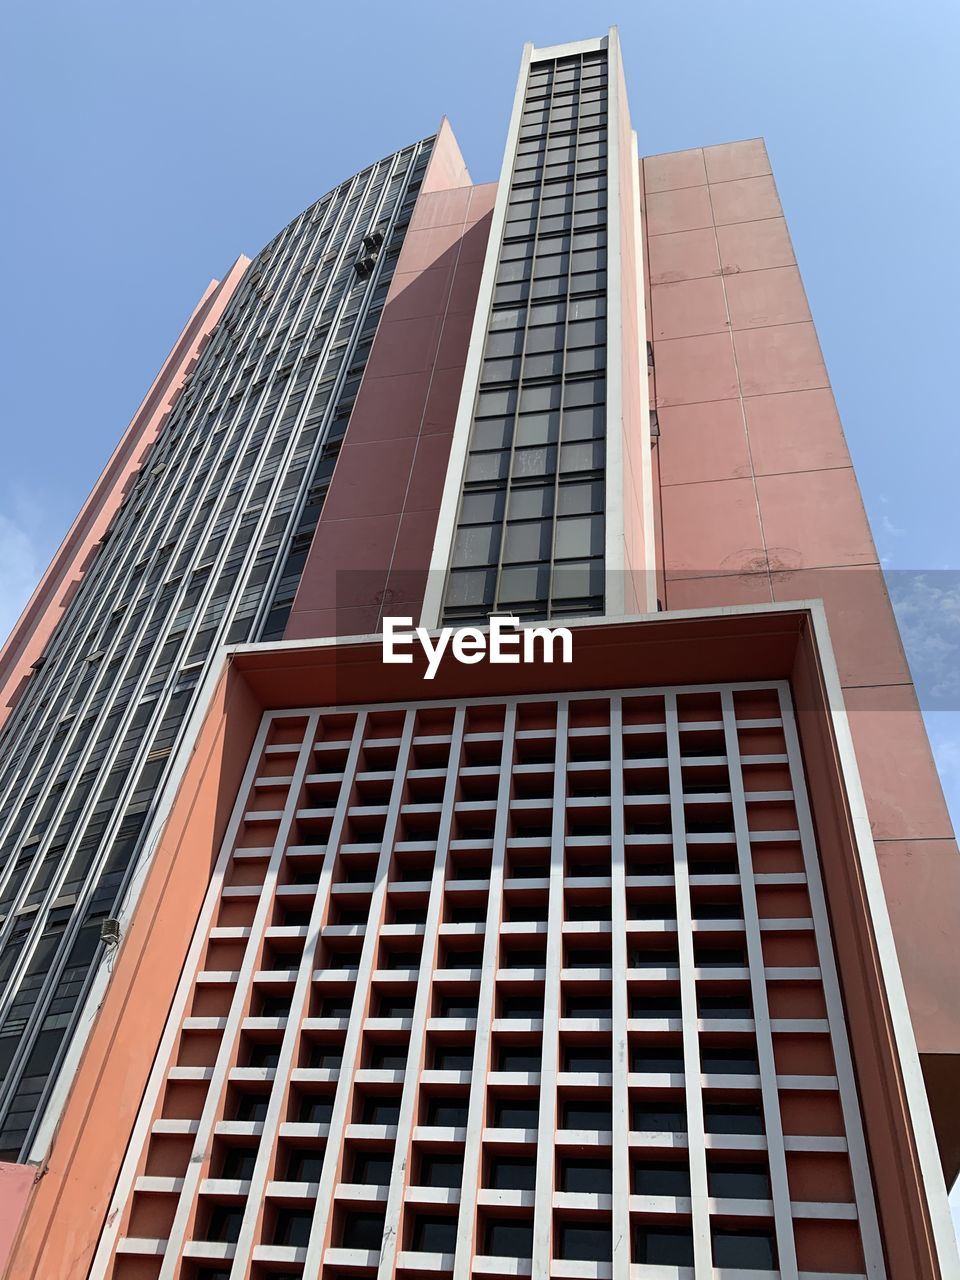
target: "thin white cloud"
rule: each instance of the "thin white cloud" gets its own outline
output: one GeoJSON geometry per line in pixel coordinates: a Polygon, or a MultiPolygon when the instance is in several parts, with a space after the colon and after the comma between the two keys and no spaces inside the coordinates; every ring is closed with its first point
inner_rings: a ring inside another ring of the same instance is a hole
{"type": "Polygon", "coordinates": [[[32,592],[45,566],[38,531],[41,523],[39,507],[25,495],[19,495],[9,505],[8,512],[0,512],[0,643],[5,640],[32,592]]]}

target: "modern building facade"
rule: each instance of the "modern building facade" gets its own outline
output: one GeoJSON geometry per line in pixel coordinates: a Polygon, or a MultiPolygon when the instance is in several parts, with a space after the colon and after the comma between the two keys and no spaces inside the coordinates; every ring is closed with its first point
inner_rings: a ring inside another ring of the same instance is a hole
{"type": "Polygon", "coordinates": [[[580,1280],[704,1277],[958,1277],[945,1189],[960,1167],[960,1009],[952,990],[960,862],[763,145],[753,140],[640,159],[615,31],[602,38],[524,53],[499,181],[473,184],[449,126],[343,183],[205,295],[0,657],[7,720],[0,740],[4,1087],[0,1125],[8,1277],[150,1280],[545,1277],[580,1280]],[[378,636],[385,617],[407,616],[426,627],[481,625],[494,613],[570,626],[570,664],[462,665],[448,654],[430,683],[421,660],[385,666],[378,636]]]}

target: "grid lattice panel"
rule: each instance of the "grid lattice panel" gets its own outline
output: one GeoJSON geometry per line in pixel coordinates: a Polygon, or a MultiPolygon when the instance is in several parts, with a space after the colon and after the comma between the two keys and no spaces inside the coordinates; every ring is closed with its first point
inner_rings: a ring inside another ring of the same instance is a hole
{"type": "Polygon", "coordinates": [[[269,715],[264,722],[139,1121],[93,1275],[115,1278],[420,1275],[584,1277],[711,1274],[711,1266],[789,1277],[815,1270],[860,1277],[880,1256],[872,1193],[789,697],[784,688],[740,686],[269,715]]]}

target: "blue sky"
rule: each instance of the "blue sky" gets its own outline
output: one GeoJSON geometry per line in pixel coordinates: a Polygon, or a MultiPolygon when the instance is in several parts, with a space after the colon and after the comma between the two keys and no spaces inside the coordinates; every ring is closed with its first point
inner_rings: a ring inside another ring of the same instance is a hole
{"type": "Polygon", "coordinates": [[[7,7],[0,42],[5,51],[0,86],[8,198],[0,204],[0,228],[5,246],[0,493],[0,632],[11,625],[206,283],[242,252],[254,253],[299,210],[356,169],[434,129],[441,114],[449,115],[475,179],[496,177],[522,42],[548,44],[620,28],[634,122],[645,154],[764,135],[881,555],[911,610],[910,651],[915,667],[929,667],[942,694],[928,721],[955,819],[960,819],[960,710],[956,657],[960,622],[960,552],[954,515],[960,451],[954,388],[960,267],[956,247],[955,71],[960,41],[960,10],[954,3],[824,2],[625,0],[528,0],[470,5],[424,0],[341,5],[295,0],[34,1],[7,7]]]}

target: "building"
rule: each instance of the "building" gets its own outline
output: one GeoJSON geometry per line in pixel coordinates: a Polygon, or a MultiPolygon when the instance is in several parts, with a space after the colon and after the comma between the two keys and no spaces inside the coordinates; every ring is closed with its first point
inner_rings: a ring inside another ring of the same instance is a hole
{"type": "Polygon", "coordinates": [[[960,863],[762,142],[752,140],[639,159],[615,31],[603,38],[524,52],[500,181],[474,185],[448,126],[337,187],[204,297],[3,652],[4,995],[3,1210],[11,1279],[222,1280],[549,1276],[569,1280],[703,1276],[958,1277],[945,1187],[960,1167],[955,921],[960,863]],[[447,654],[430,684],[422,662],[385,666],[378,634],[386,617],[409,616],[429,628],[482,623],[493,612],[570,624],[572,663],[463,666],[447,654]]]}

